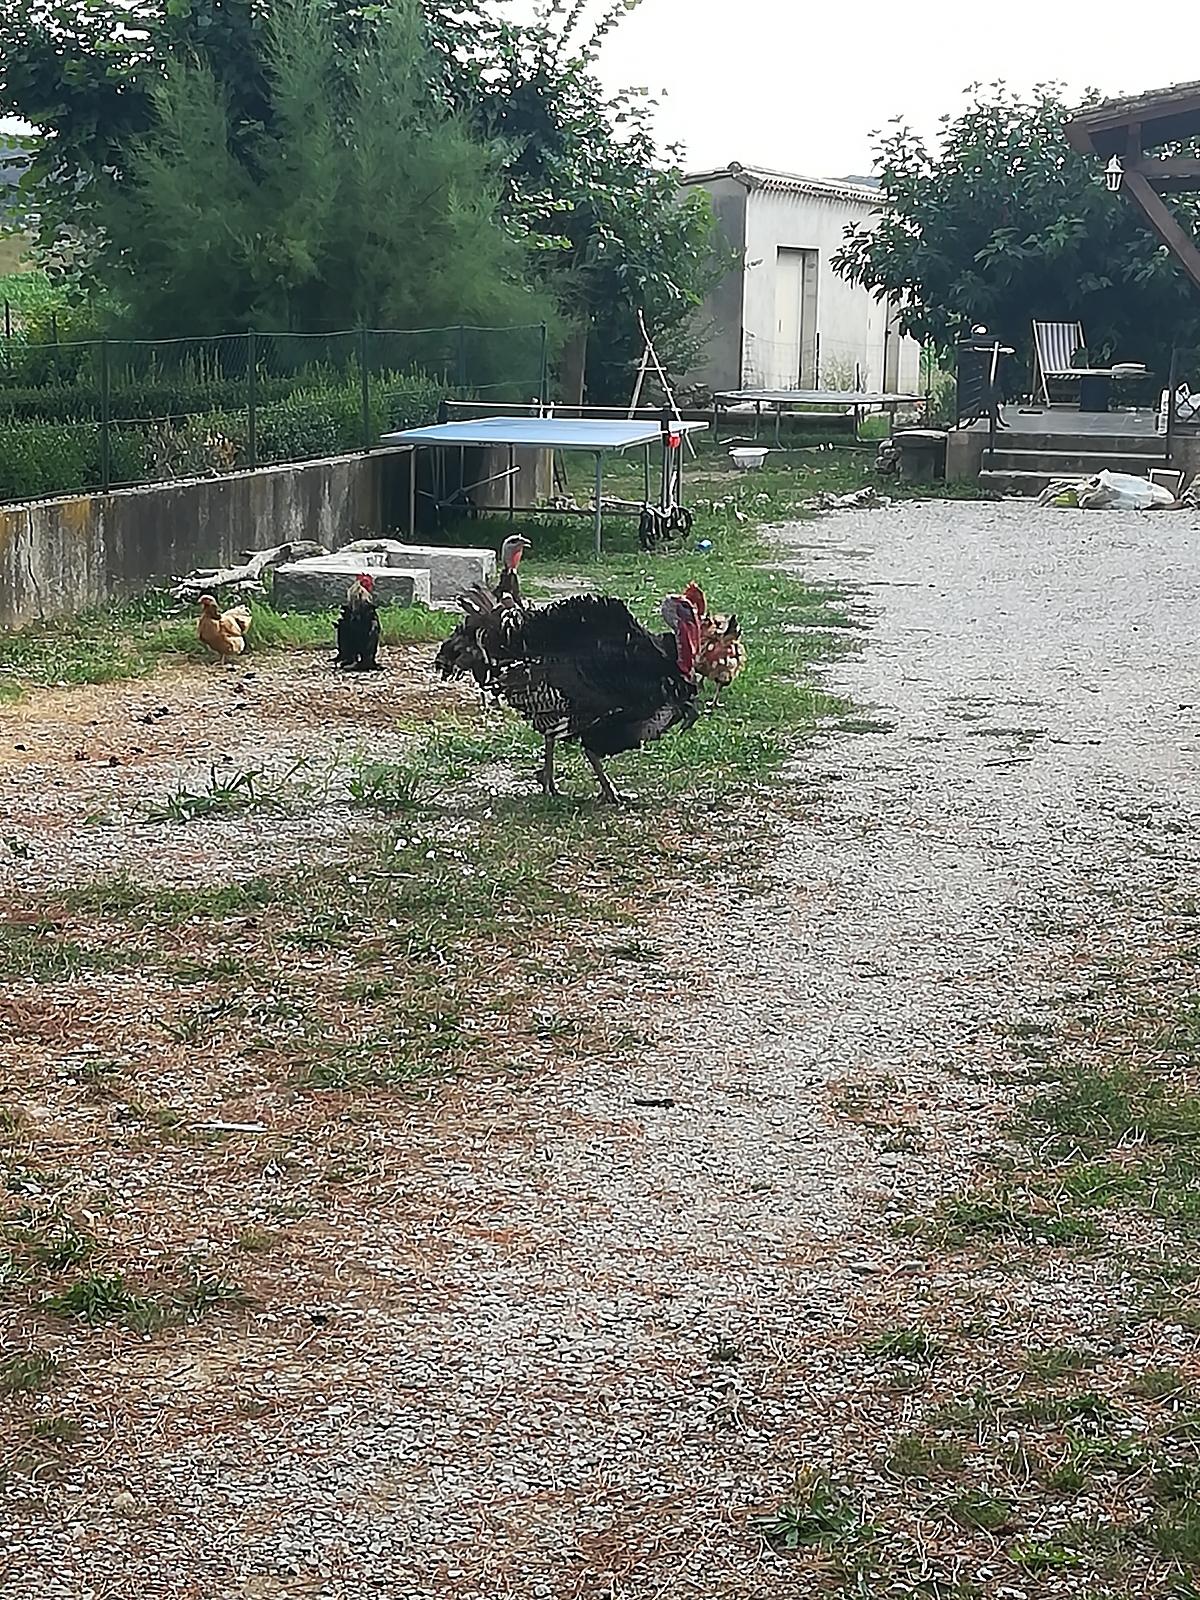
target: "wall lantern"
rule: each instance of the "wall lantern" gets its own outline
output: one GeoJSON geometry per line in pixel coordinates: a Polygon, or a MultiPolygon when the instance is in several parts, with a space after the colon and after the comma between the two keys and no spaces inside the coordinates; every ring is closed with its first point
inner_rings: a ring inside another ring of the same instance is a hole
{"type": "Polygon", "coordinates": [[[1115,193],[1120,190],[1123,179],[1123,168],[1120,159],[1114,154],[1109,161],[1104,172],[1106,187],[1110,192],[1115,193]]]}

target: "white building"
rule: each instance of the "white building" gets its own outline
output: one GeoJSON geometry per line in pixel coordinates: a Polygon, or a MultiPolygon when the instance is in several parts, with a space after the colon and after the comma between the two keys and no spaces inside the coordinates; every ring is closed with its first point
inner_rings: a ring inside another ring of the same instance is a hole
{"type": "Polygon", "coordinates": [[[880,214],[880,192],[859,182],[812,179],[733,164],[724,169],[687,175],[684,190],[703,189],[711,196],[719,227],[739,263],[706,300],[701,316],[711,332],[706,351],[688,381],[719,391],[752,388],[852,389],[920,393],[920,346],[899,333],[894,307],[836,275],[831,264],[849,225],[861,226],[880,214]]]}

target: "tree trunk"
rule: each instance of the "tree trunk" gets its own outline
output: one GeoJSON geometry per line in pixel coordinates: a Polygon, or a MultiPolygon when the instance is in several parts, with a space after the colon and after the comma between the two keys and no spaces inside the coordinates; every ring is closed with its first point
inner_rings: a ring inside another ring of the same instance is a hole
{"type": "Polygon", "coordinates": [[[588,325],[586,321],[570,329],[559,359],[559,389],[561,402],[568,406],[582,406],[585,388],[588,336],[588,325]]]}

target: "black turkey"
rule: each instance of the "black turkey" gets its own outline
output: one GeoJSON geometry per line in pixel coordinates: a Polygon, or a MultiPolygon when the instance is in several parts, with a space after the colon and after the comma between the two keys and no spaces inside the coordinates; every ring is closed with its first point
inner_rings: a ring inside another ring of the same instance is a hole
{"type": "Polygon", "coordinates": [[[539,777],[545,794],[555,795],[555,749],[561,741],[578,741],[595,773],[604,799],[615,804],[620,798],[604,769],[603,760],[660,738],[673,729],[690,727],[696,719],[697,686],[693,671],[700,641],[699,621],[693,604],[681,596],[669,596],[661,609],[670,631],[664,634],[649,633],[619,599],[578,595],[535,610],[525,610],[480,588],[461,598],[465,619],[438,652],[434,666],[445,679],[471,673],[481,685],[529,722],[544,739],[546,752],[539,777]]]}

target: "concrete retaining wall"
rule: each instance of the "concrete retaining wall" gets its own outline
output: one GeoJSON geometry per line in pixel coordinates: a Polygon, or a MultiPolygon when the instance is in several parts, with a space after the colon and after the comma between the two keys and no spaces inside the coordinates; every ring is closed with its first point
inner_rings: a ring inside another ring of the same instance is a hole
{"type": "Polygon", "coordinates": [[[292,539],[309,539],[332,547],[382,533],[402,519],[391,520],[394,509],[406,504],[409,453],[382,450],[369,455],[342,457],[178,483],[0,507],[0,627],[11,628],[80,611],[138,593],[191,570],[230,562],[243,549],[263,548],[292,539]]]}

